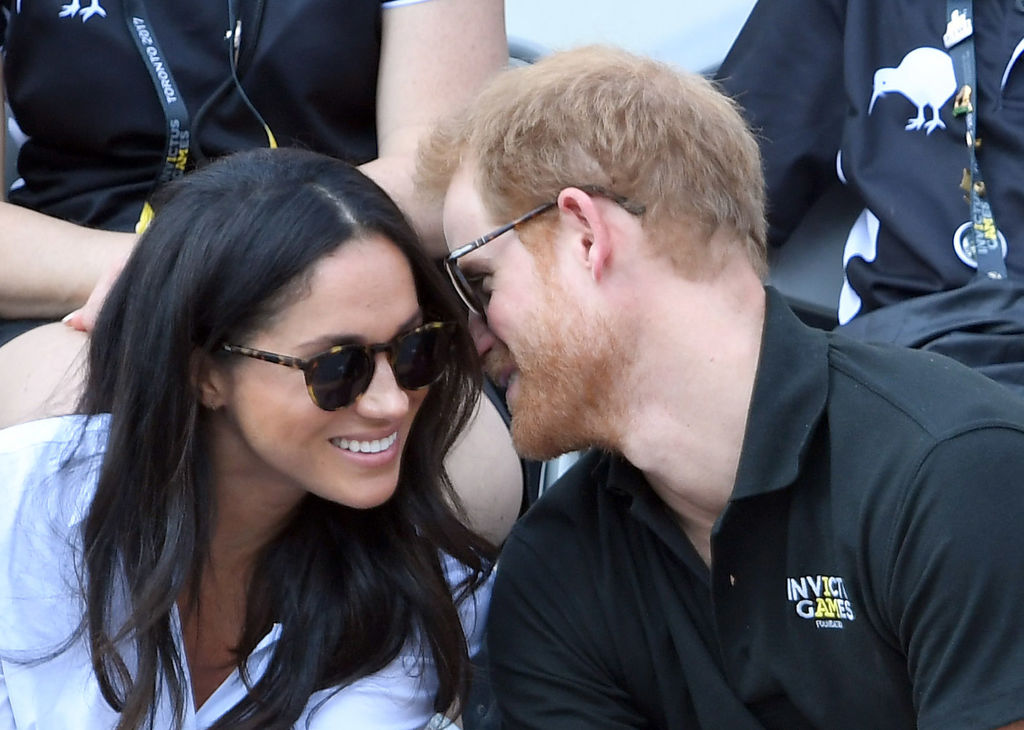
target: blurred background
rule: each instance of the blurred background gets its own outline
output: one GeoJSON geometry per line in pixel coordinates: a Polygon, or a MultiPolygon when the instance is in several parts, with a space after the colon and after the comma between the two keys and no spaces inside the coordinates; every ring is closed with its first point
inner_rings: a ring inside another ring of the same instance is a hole
{"type": "Polygon", "coordinates": [[[752,8],[754,0],[718,0],[712,3],[693,0],[506,0],[507,31],[515,56],[517,50],[539,54],[581,44],[597,42],[610,43],[672,63],[692,71],[704,71],[719,64],[752,8]]]}

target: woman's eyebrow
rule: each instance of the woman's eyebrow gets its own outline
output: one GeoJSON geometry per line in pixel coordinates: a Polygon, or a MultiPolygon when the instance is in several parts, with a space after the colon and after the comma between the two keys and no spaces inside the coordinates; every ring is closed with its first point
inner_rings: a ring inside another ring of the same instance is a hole
{"type": "MultiPolygon", "coordinates": [[[[319,348],[318,352],[326,350],[334,346],[352,344],[370,344],[366,336],[349,333],[325,334],[300,344],[296,348],[302,350],[319,348]]],[[[418,309],[415,313],[398,326],[389,339],[396,337],[414,328],[422,323],[423,317],[422,310],[418,309]]]]}

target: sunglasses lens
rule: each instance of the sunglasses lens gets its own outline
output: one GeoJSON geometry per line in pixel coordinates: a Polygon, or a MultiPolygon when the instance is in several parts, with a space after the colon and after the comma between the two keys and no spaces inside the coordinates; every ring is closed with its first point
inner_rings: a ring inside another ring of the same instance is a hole
{"type": "Polygon", "coordinates": [[[368,388],[373,375],[373,364],[364,349],[358,346],[350,346],[322,356],[316,360],[308,375],[308,383],[317,404],[321,409],[333,411],[350,405],[368,388]]]}
{"type": "Polygon", "coordinates": [[[449,323],[432,323],[416,330],[399,339],[394,368],[397,382],[405,389],[419,389],[434,383],[443,373],[447,365],[454,334],[454,326],[449,323]]]}

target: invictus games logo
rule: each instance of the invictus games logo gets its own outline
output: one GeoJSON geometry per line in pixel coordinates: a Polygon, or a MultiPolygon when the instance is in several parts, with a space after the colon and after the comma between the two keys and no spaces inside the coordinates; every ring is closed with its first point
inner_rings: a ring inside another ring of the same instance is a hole
{"type": "MultiPolygon", "coordinates": [[[[968,266],[976,269],[978,265],[973,237],[968,235],[974,224],[969,220],[957,228],[953,238],[953,244],[956,254],[961,261],[968,266]]],[[[998,230],[981,231],[984,237],[993,241],[991,246],[995,247],[996,240],[1005,260],[1007,252],[1007,242],[1002,232],[998,230]]]]}
{"type": "Polygon", "coordinates": [[[794,604],[795,612],[800,618],[814,621],[815,626],[820,629],[844,629],[844,622],[855,620],[855,614],[844,584],[844,579],[837,576],[816,575],[786,578],[788,601],[794,604]]]}

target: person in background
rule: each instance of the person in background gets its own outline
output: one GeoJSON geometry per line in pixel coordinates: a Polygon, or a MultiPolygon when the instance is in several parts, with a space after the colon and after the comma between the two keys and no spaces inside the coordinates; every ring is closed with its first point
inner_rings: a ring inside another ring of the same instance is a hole
{"type": "Polygon", "coordinates": [[[450,278],[472,313],[476,343],[489,373],[508,388],[514,442],[521,453],[538,458],[594,447],[516,523],[498,562],[487,633],[493,687],[507,728],[931,728],[1024,727],[1024,641],[1013,630],[1024,595],[1024,552],[1019,549],[1019,515],[1024,513],[1024,404],[989,379],[941,355],[897,347],[872,346],[802,324],[775,289],[766,287],[764,197],[758,145],[734,104],[706,79],[620,50],[590,47],[559,53],[493,79],[464,113],[441,125],[422,150],[423,185],[443,194],[450,278]]]}
{"type": "MultiPolygon", "coordinates": [[[[144,0],[47,3],[0,0],[0,36],[4,40],[0,82],[24,140],[17,159],[18,177],[0,206],[0,317],[8,321],[0,325],[0,426],[70,411],[80,391],[82,354],[97,307],[136,240],[134,231],[154,190],[165,180],[231,151],[272,145],[305,147],[357,164],[399,203],[434,256],[445,251],[438,207],[418,200],[411,180],[419,136],[438,116],[464,103],[488,76],[507,64],[503,0],[356,0],[352,2],[235,0],[215,2],[144,0]]],[[[477,417],[451,457],[452,473],[475,526],[499,542],[517,516],[523,491],[521,471],[501,416],[485,399],[477,417]]]]}
{"type": "Polygon", "coordinates": [[[489,594],[494,547],[464,526],[454,512],[442,457],[472,416],[481,376],[456,300],[398,208],[369,178],[344,162],[306,151],[280,149],[239,152],[165,187],[153,198],[156,212],[101,309],[90,345],[85,390],[77,414],[36,420],[0,432],[0,728],[366,728],[422,730],[436,711],[458,712],[469,681],[469,654],[478,648],[489,594]]]}
{"type": "Polygon", "coordinates": [[[783,246],[813,204],[829,189],[838,186],[861,212],[845,232],[841,261],[837,250],[835,265],[846,273],[836,305],[839,323],[847,335],[870,341],[886,341],[946,353],[1024,395],[1024,177],[1019,173],[1024,161],[1024,3],[1007,0],[926,4],[901,0],[774,0],[758,2],[718,71],[718,82],[742,107],[761,144],[765,167],[770,246],[783,246]],[[979,262],[978,244],[992,252],[979,262]]]}

